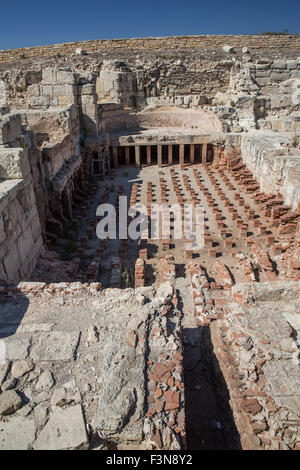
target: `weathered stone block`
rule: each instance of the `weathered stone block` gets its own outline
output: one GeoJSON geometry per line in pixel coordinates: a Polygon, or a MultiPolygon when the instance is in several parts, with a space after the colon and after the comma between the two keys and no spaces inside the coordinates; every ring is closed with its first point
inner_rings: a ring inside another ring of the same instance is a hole
{"type": "Polygon", "coordinates": [[[65,106],[73,104],[77,104],[77,96],[58,96],[57,99],[57,104],[60,106],[65,106]]]}
{"type": "Polygon", "coordinates": [[[63,94],[67,96],[77,96],[78,94],[78,87],[74,85],[69,84],[65,84],[64,87],[64,92],[63,94]]]}
{"type": "Polygon", "coordinates": [[[38,437],[33,447],[36,450],[70,450],[85,447],[88,443],[88,439],[82,409],[80,405],[76,405],[68,408],[57,408],[51,416],[48,422],[38,437]]]}
{"type": "Polygon", "coordinates": [[[97,100],[97,99],[96,95],[81,95],[79,99],[79,100],[82,105],[86,105],[91,106],[96,104],[97,100]]]}
{"type": "Polygon", "coordinates": [[[4,340],[0,340],[0,342],[4,343],[5,345],[6,346],[2,349],[6,351],[6,355],[5,359],[9,361],[23,360],[24,359],[28,356],[28,352],[30,344],[30,340],[27,338],[19,338],[12,336],[10,337],[9,337],[4,340]]]}
{"type": "Polygon", "coordinates": [[[273,68],[278,69],[286,69],[287,64],[286,61],[282,60],[274,60],[273,67],[273,68]]]}
{"type": "Polygon", "coordinates": [[[300,70],[293,70],[291,73],[291,78],[298,79],[300,79],[300,70]]]}
{"type": "Polygon", "coordinates": [[[14,417],[8,421],[4,422],[1,422],[0,435],[0,450],[28,450],[32,445],[35,439],[35,435],[36,429],[34,420],[19,416],[18,417],[14,417]]]}
{"type": "Polygon", "coordinates": [[[257,78],[256,81],[259,86],[264,86],[270,84],[270,78],[266,78],[268,77],[264,78],[257,78]]]}
{"type": "Polygon", "coordinates": [[[6,105],[6,89],[5,84],[3,80],[0,80],[0,107],[5,107],[6,105]]]}
{"type": "Polygon", "coordinates": [[[18,271],[21,265],[21,261],[17,250],[10,250],[3,260],[4,267],[7,274],[8,280],[12,281],[16,281],[19,280],[18,271]]]}
{"type": "Polygon", "coordinates": [[[44,109],[50,106],[50,101],[49,96],[45,95],[47,96],[39,96],[35,97],[35,96],[30,98],[29,102],[29,106],[34,109],[37,108],[42,108],[44,109]]]}
{"type": "Polygon", "coordinates": [[[255,76],[260,78],[261,77],[270,77],[271,73],[271,71],[269,70],[264,70],[262,71],[258,70],[255,75],[255,76]]]}
{"type": "Polygon", "coordinates": [[[22,400],[20,396],[13,390],[9,390],[2,392],[0,395],[0,415],[4,416],[9,415],[15,412],[21,406],[22,402],[22,400]]]}
{"type": "Polygon", "coordinates": [[[42,88],[42,95],[45,96],[45,95],[52,96],[53,94],[53,86],[51,85],[43,85],[42,88]]]}
{"type": "Polygon", "coordinates": [[[57,70],[57,83],[64,84],[76,85],[77,84],[79,79],[78,74],[71,72],[64,71],[60,70],[57,70]]]}
{"type": "Polygon", "coordinates": [[[55,97],[64,96],[65,94],[65,90],[64,85],[60,84],[57,84],[53,86],[53,96],[55,97]]]}
{"type": "Polygon", "coordinates": [[[288,73],[279,73],[273,72],[270,77],[272,82],[273,81],[278,82],[288,80],[290,78],[290,74],[288,73]]]}
{"type": "Polygon", "coordinates": [[[57,82],[57,73],[56,69],[50,68],[46,68],[42,70],[42,78],[43,84],[47,84],[51,85],[57,82]]]}
{"type": "Polygon", "coordinates": [[[24,178],[30,174],[30,168],[27,155],[27,151],[20,148],[12,148],[14,149],[6,148],[0,148],[0,178],[7,179],[13,179],[24,178]]]}
{"type": "Polygon", "coordinates": [[[69,360],[73,359],[79,341],[80,333],[78,332],[70,332],[68,333],[60,331],[55,331],[57,332],[41,333],[38,341],[34,345],[31,352],[31,356],[34,361],[46,361],[69,360]]]}
{"type": "Polygon", "coordinates": [[[11,143],[21,136],[22,132],[21,123],[21,114],[5,114],[0,120],[0,144],[6,144],[11,143]]]}
{"type": "Polygon", "coordinates": [[[95,84],[86,84],[81,86],[81,95],[92,95],[96,94],[96,88],[95,84]]]}
{"type": "Polygon", "coordinates": [[[35,84],[28,86],[28,90],[29,96],[36,97],[40,96],[40,88],[39,84],[35,84]]]}
{"type": "Polygon", "coordinates": [[[289,70],[293,70],[297,69],[297,60],[287,60],[287,69],[289,70]]]}
{"type": "Polygon", "coordinates": [[[25,263],[28,256],[29,256],[34,245],[34,242],[32,234],[30,227],[29,228],[26,232],[21,234],[21,235],[17,241],[17,245],[20,257],[22,263],[25,263]]]}

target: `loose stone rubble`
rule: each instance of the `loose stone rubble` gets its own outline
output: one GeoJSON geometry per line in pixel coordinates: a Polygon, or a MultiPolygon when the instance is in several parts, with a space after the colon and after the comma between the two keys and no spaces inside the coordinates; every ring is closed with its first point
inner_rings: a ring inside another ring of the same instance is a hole
{"type": "MultiPolygon", "coordinates": [[[[48,296],[46,289],[31,298],[26,312],[22,310],[23,295],[20,290],[11,293],[10,299],[1,299],[1,308],[7,320],[1,319],[1,332],[6,331],[4,338],[0,340],[2,350],[6,351],[5,362],[8,366],[1,379],[0,410],[2,419],[0,427],[0,445],[2,449],[8,448],[59,449],[94,448],[108,449],[115,445],[122,449],[132,445],[142,449],[160,448],[177,449],[185,446],[185,440],[182,357],[181,353],[181,313],[174,305],[176,294],[171,284],[166,282],[156,292],[152,288],[94,291],[90,296],[69,285],[69,295],[65,295],[64,305],[57,308],[62,294],[48,296]],[[35,430],[11,442],[11,437],[18,429],[23,417],[28,418],[35,430]],[[119,330],[115,325],[121,321],[127,327],[119,330]],[[3,391],[3,386],[9,383],[11,390],[3,391]],[[24,315],[22,322],[18,322],[18,315],[24,315]]],[[[35,283],[23,283],[22,289],[35,290],[35,283]]]]}
{"type": "Polygon", "coordinates": [[[298,35],[262,36],[196,36],[95,41],[0,52],[0,449],[172,449],[299,449],[299,397],[300,191],[300,44],[298,35]],[[183,208],[185,203],[204,206],[204,247],[195,250],[193,238],[174,239],[175,218],[171,216],[171,239],[166,236],[99,240],[96,230],[101,219],[97,207],[110,202],[119,210],[122,196],[127,196],[129,205],[145,205],[149,223],[157,213],[152,204],[163,203],[162,219],[166,221],[172,204],[183,208]]]}

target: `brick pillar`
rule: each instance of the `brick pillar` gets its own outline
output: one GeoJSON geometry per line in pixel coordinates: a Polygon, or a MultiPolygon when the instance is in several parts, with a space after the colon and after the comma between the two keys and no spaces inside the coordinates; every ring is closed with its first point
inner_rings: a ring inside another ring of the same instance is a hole
{"type": "Polygon", "coordinates": [[[194,163],[195,157],[195,146],[196,145],[192,144],[190,146],[190,163],[194,163]]]}
{"type": "Polygon", "coordinates": [[[144,274],[145,268],[145,262],[143,259],[139,258],[136,260],[135,267],[135,288],[142,287],[144,286],[145,282],[144,274]]]}
{"type": "Polygon", "coordinates": [[[151,165],[151,147],[149,144],[147,147],[147,164],[150,165],[151,165]]]}
{"type": "Polygon", "coordinates": [[[140,146],[135,146],[135,162],[137,167],[138,167],[142,166],[140,164],[140,146]]]}
{"type": "Polygon", "coordinates": [[[159,145],[157,147],[157,157],[158,167],[162,167],[162,147],[163,146],[159,145]]]}
{"type": "Polygon", "coordinates": [[[113,155],[114,167],[115,169],[118,168],[118,147],[113,147],[113,155]]]}
{"type": "Polygon", "coordinates": [[[179,161],[180,165],[183,165],[184,163],[184,145],[180,145],[179,148],[179,161]]]}
{"type": "Polygon", "coordinates": [[[206,163],[207,161],[207,143],[203,143],[205,144],[202,144],[202,163],[206,163]]]}
{"type": "Polygon", "coordinates": [[[130,165],[130,150],[129,146],[125,146],[125,157],[126,165],[130,165]]]}
{"type": "Polygon", "coordinates": [[[168,164],[172,164],[173,162],[173,145],[168,145],[168,164]]]}

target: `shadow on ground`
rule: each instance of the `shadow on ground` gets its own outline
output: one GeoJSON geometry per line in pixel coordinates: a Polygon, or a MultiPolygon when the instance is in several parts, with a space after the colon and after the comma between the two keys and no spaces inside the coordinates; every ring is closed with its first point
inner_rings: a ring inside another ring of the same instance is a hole
{"type": "Polygon", "coordinates": [[[14,294],[14,298],[9,298],[2,294],[0,294],[0,339],[3,339],[7,337],[11,336],[15,333],[19,326],[27,310],[29,304],[29,300],[22,294],[17,290],[14,294]]]}
{"type": "Polygon", "coordinates": [[[229,402],[230,397],[226,383],[213,350],[209,326],[196,328],[184,329],[183,334],[184,343],[183,354],[184,376],[187,449],[192,450],[236,450],[241,449],[239,434],[235,424],[231,408],[229,402]]]}

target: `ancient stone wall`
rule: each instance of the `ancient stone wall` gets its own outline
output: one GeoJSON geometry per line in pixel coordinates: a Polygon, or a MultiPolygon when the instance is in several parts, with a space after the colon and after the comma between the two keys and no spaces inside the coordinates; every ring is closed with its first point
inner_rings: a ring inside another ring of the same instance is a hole
{"type": "Polygon", "coordinates": [[[61,54],[65,55],[76,52],[76,49],[81,48],[88,52],[97,52],[99,49],[107,51],[114,50],[141,50],[158,51],[187,50],[196,48],[213,50],[228,45],[241,49],[245,46],[257,51],[272,49],[276,51],[291,49],[300,51],[300,37],[296,35],[249,35],[237,36],[229,35],[223,36],[201,35],[199,36],[183,36],[139,38],[104,40],[94,40],[53,45],[24,48],[0,51],[0,62],[5,62],[27,58],[46,57],[50,57],[57,54],[61,54]]]}
{"type": "Polygon", "coordinates": [[[43,243],[41,234],[41,230],[32,183],[24,184],[23,180],[15,179],[0,183],[0,213],[0,279],[7,281],[17,281],[26,277],[32,272],[36,264],[37,259],[43,243]]]}
{"type": "MultiPolygon", "coordinates": [[[[276,96],[278,85],[291,78],[297,78],[299,71],[300,42],[298,35],[261,35],[259,36],[187,36],[164,38],[147,38],[93,41],[0,51],[0,78],[6,87],[6,102],[15,108],[20,108],[20,104],[27,104],[27,87],[31,86],[36,95],[32,100],[37,104],[47,101],[48,83],[42,93],[38,89],[42,68],[52,67],[58,69],[67,67],[80,75],[86,70],[97,76],[96,91],[99,100],[119,102],[124,106],[141,108],[146,104],[153,104],[152,100],[158,97],[166,98],[176,106],[191,106],[203,103],[214,98],[217,92],[225,93],[233,79],[236,85],[236,90],[261,90],[267,95],[272,87],[276,96]],[[198,96],[196,103],[189,98],[198,96]],[[232,65],[236,66],[230,76],[232,65]]],[[[56,100],[70,103],[71,81],[66,81],[68,90],[62,93],[62,81],[57,81],[53,90],[56,100]]],[[[270,107],[286,107],[288,102],[280,103],[273,100],[270,107]]],[[[78,89],[74,96],[81,95],[78,89]]],[[[67,72],[59,72],[61,77],[67,72]]],[[[93,104],[89,96],[89,105],[93,104]]]]}
{"type": "MultiPolygon", "coordinates": [[[[276,90],[275,86],[289,79],[300,79],[300,59],[273,59],[268,58],[260,59],[253,63],[250,56],[244,56],[244,61],[238,66],[233,68],[232,81],[235,81],[234,88],[238,91],[255,91],[259,89],[264,93],[269,94],[276,94],[276,90]]],[[[281,102],[273,102],[271,108],[280,107],[281,102]]]]}
{"type": "Polygon", "coordinates": [[[29,159],[29,150],[21,138],[21,116],[17,114],[7,114],[0,121],[0,228],[0,278],[7,281],[17,281],[31,273],[35,266],[38,254],[42,246],[41,228],[34,191],[34,187],[29,159]]]}
{"type": "Polygon", "coordinates": [[[248,168],[252,171],[260,185],[261,191],[268,193],[281,193],[286,204],[291,206],[295,211],[300,201],[300,191],[299,186],[300,170],[299,149],[294,149],[290,148],[288,140],[281,136],[274,134],[269,134],[257,131],[250,134],[243,135],[241,139],[241,155],[248,168]]]}

